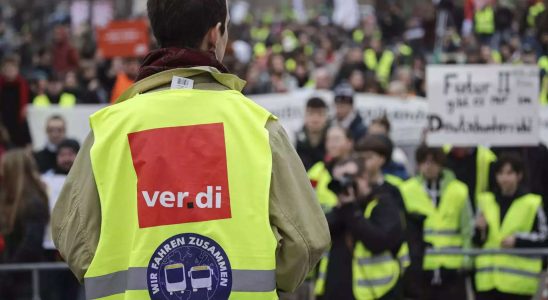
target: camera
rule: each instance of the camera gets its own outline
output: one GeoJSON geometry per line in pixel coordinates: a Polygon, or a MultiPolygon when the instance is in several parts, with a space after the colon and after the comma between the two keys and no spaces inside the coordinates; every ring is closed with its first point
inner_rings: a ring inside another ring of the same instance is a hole
{"type": "Polygon", "coordinates": [[[328,189],[330,190],[337,195],[339,195],[343,194],[348,195],[350,190],[354,190],[355,192],[357,189],[357,185],[355,180],[355,176],[350,174],[345,174],[342,178],[338,179],[333,179],[328,185],[328,189]]]}

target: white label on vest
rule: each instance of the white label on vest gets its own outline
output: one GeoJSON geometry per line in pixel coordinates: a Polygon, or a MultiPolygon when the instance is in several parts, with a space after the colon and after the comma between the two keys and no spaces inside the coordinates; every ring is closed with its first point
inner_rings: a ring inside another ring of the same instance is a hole
{"type": "Polygon", "coordinates": [[[171,85],[171,89],[193,89],[194,85],[194,81],[190,79],[182,77],[177,76],[173,76],[172,79],[171,85]]]}

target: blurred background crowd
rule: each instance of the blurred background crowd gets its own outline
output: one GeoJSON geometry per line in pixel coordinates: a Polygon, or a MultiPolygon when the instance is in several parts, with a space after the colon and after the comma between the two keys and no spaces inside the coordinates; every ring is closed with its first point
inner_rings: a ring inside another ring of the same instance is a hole
{"type": "MultiPolygon", "coordinates": [[[[538,64],[541,69],[541,103],[548,103],[548,16],[545,0],[495,0],[373,1],[320,0],[314,1],[231,1],[232,21],[230,28],[230,44],[224,62],[229,70],[247,81],[244,93],[249,95],[291,92],[300,89],[333,90],[335,94],[335,109],[331,111],[322,98],[311,98],[307,104],[303,130],[296,135],[296,148],[315,185],[314,171],[326,169],[332,176],[335,168],[343,166],[359,153],[379,156],[377,163],[368,167],[372,177],[380,174],[397,185],[421,172],[420,166],[427,162],[451,169],[453,175],[467,185],[473,204],[478,193],[501,184],[496,177],[508,164],[512,171],[526,175],[520,185],[548,200],[548,151],[545,146],[506,149],[468,148],[447,149],[441,154],[436,150],[420,148],[416,156],[404,153],[389,139],[390,123],[386,118],[366,120],[354,109],[354,93],[384,94],[411,100],[413,96],[426,97],[425,77],[427,64],[538,64]],[[507,158],[499,165],[491,165],[497,154],[509,151],[518,157],[507,158]],[[487,155],[486,166],[479,166],[478,159],[487,155]]],[[[48,1],[18,0],[0,2],[0,113],[1,201],[0,262],[18,262],[61,261],[46,231],[52,204],[79,150],[79,142],[66,137],[66,121],[59,115],[50,116],[45,126],[48,140],[46,145],[38,145],[42,150],[30,153],[32,141],[27,118],[27,105],[45,107],[56,105],[67,109],[79,104],[110,104],[134,82],[144,56],[106,57],[98,45],[95,27],[115,19],[144,19],[143,1],[48,1]]],[[[76,299],[80,287],[66,270],[63,281],[45,276],[43,299],[76,299]]],[[[30,275],[20,273],[9,277],[0,275],[0,298],[12,299],[2,286],[17,286],[17,282],[29,281],[30,275]]],[[[151,33],[149,50],[156,47],[151,33]]],[[[546,231],[543,236],[535,246],[546,242],[546,231]]],[[[328,204],[322,202],[327,214],[331,211],[328,204]]],[[[476,222],[471,213],[470,222],[476,222]]]]}

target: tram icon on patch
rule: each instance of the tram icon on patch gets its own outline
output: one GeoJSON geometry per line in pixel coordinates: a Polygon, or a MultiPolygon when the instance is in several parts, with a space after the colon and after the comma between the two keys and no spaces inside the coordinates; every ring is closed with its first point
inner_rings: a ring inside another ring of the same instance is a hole
{"type": "Polygon", "coordinates": [[[147,285],[151,299],[156,300],[172,299],[183,300],[195,300],[199,299],[218,300],[227,300],[232,289],[232,269],[225,251],[213,240],[207,237],[191,233],[186,233],[169,238],[158,247],[151,258],[147,270],[147,285]]]}

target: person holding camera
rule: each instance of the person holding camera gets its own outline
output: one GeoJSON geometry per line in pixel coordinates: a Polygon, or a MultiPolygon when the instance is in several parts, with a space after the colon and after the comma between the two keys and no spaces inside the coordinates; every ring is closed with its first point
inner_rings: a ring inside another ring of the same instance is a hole
{"type": "MultiPolygon", "coordinates": [[[[418,166],[419,174],[415,177],[408,180],[400,187],[406,207],[407,213],[423,215],[425,219],[421,229],[422,241],[411,241],[412,245],[417,242],[422,243],[422,256],[425,248],[438,249],[454,249],[469,248],[471,243],[473,215],[466,184],[456,179],[454,174],[449,169],[444,169],[445,155],[441,148],[430,148],[423,144],[416,152],[416,159],[418,166]]],[[[420,258],[423,276],[416,278],[408,278],[422,287],[421,296],[417,299],[432,300],[445,299],[449,300],[453,299],[457,300],[466,299],[465,275],[463,271],[466,265],[465,260],[462,256],[425,255],[420,258]]]]}
{"type": "Polygon", "coordinates": [[[319,277],[316,283],[315,292],[319,299],[324,300],[336,299],[341,300],[379,299],[388,300],[401,298],[400,283],[401,268],[397,256],[404,239],[404,222],[402,214],[391,194],[379,192],[378,188],[373,185],[363,162],[359,162],[353,159],[346,159],[337,163],[333,169],[333,179],[329,185],[330,190],[337,195],[337,205],[326,215],[332,239],[332,247],[329,253],[322,258],[319,268],[319,277]]]}

